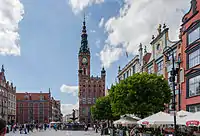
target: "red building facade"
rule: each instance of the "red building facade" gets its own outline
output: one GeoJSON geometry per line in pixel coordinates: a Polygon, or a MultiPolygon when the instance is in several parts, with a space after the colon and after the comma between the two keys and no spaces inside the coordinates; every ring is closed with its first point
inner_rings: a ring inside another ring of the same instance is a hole
{"type": "Polygon", "coordinates": [[[182,102],[181,107],[183,110],[187,110],[191,112],[193,112],[200,111],[200,12],[200,1],[198,0],[191,0],[191,7],[188,13],[184,16],[182,20],[183,24],[182,25],[181,32],[182,46],[184,51],[183,58],[183,66],[185,70],[185,81],[182,85],[182,102]]]}
{"type": "Polygon", "coordinates": [[[84,122],[88,124],[92,123],[92,121],[90,111],[90,107],[95,104],[96,99],[100,97],[105,96],[105,80],[106,72],[103,67],[101,71],[101,77],[96,77],[90,76],[90,50],[88,46],[87,34],[86,32],[85,19],[83,23],[83,28],[81,38],[82,38],[81,42],[81,46],[79,50],[78,58],[79,64],[78,76],[79,80],[79,120],[80,122],[84,122]]]}
{"type": "Polygon", "coordinates": [[[17,103],[16,107],[17,115],[17,123],[21,124],[26,123],[39,123],[50,122],[52,118],[52,107],[51,94],[49,90],[49,93],[41,93],[43,92],[37,93],[16,93],[16,99],[17,103]]]}

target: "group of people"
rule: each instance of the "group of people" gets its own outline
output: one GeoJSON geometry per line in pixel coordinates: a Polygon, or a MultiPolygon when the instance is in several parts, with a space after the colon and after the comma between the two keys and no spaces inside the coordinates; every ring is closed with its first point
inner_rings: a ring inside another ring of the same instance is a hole
{"type": "Polygon", "coordinates": [[[30,132],[30,131],[33,132],[34,128],[36,131],[40,131],[45,130],[46,131],[49,126],[47,126],[49,125],[45,123],[43,124],[32,124],[28,123],[26,124],[16,125],[16,128],[19,128],[20,134],[26,134],[30,132]]]}
{"type": "Polygon", "coordinates": [[[62,127],[56,124],[51,125],[49,124],[43,123],[45,124],[35,124],[31,123],[21,124],[7,125],[5,120],[4,120],[0,118],[0,136],[5,136],[6,133],[16,133],[17,129],[19,133],[22,134],[27,134],[34,131],[34,130],[39,132],[44,130],[45,132],[47,129],[51,129],[51,128],[55,130],[56,131],[60,129],[62,127]]]}
{"type": "MultiPolygon", "coordinates": [[[[163,127],[154,127],[154,128],[142,126],[138,127],[137,125],[133,126],[126,126],[118,125],[117,127],[113,126],[111,130],[113,130],[112,131],[110,135],[113,136],[145,136],[174,136],[174,132],[175,133],[173,126],[169,127],[170,126],[166,127],[162,126],[163,127]]],[[[200,134],[199,132],[197,135],[198,130],[200,130],[200,127],[184,127],[186,126],[178,127],[177,125],[176,136],[196,136],[200,134]]]]}

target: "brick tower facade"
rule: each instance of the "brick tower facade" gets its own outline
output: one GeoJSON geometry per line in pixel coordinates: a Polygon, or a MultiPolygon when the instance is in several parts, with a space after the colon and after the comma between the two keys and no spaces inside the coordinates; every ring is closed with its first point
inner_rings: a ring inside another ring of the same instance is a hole
{"type": "Polygon", "coordinates": [[[79,121],[87,124],[91,124],[92,122],[90,107],[95,104],[96,99],[100,97],[105,96],[105,80],[106,72],[103,67],[101,71],[101,77],[96,77],[90,76],[90,50],[88,46],[87,34],[86,30],[85,19],[84,19],[82,31],[81,40],[81,46],[79,50],[78,56],[79,68],[78,72],[79,84],[79,121]]]}

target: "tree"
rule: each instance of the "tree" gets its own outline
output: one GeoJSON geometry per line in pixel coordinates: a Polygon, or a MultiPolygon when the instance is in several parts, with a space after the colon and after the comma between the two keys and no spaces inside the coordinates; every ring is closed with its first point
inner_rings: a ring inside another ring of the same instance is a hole
{"type": "Polygon", "coordinates": [[[101,97],[96,100],[96,104],[95,105],[91,107],[91,111],[93,119],[100,120],[112,120],[114,117],[112,113],[110,100],[109,96],[104,96],[106,97],[101,97]]]}
{"type": "Polygon", "coordinates": [[[114,86],[112,86],[109,92],[111,103],[112,110],[114,114],[115,115],[134,114],[142,118],[143,118],[157,112],[162,111],[164,110],[165,106],[165,104],[170,102],[171,95],[171,91],[169,87],[168,83],[162,76],[158,76],[155,74],[141,73],[137,73],[132,76],[131,76],[124,80],[114,86]]]}

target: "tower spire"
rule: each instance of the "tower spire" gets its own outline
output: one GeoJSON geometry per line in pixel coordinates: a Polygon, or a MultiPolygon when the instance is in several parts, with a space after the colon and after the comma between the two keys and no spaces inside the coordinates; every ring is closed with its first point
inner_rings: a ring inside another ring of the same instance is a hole
{"type": "Polygon", "coordinates": [[[84,19],[83,24],[82,35],[85,34],[86,34],[87,30],[86,32],[86,27],[85,16],[85,12],[84,15],[84,19]]]}
{"type": "Polygon", "coordinates": [[[1,72],[5,72],[4,65],[2,65],[1,72]]]}
{"type": "Polygon", "coordinates": [[[79,53],[83,52],[86,53],[90,53],[88,45],[87,35],[86,26],[85,15],[84,13],[84,17],[82,29],[81,42],[81,46],[79,52],[79,53]]]}

